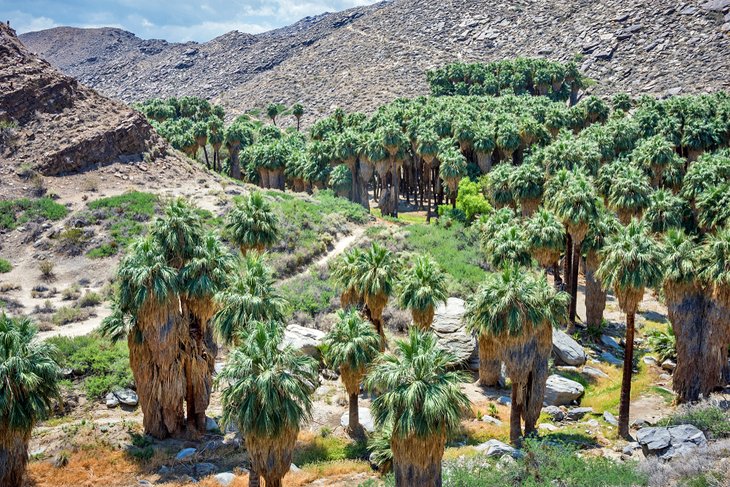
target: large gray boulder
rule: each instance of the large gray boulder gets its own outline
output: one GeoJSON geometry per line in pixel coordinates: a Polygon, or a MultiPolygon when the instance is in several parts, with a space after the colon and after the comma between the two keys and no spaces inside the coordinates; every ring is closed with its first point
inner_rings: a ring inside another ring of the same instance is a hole
{"type": "Polygon", "coordinates": [[[577,382],[558,375],[553,374],[547,378],[544,402],[547,406],[552,406],[568,405],[579,399],[585,393],[583,386],[577,382]]]}
{"type": "Polygon", "coordinates": [[[479,452],[485,453],[487,457],[499,458],[505,455],[514,456],[512,457],[519,456],[518,450],[496,439],[492,439],[473,447],[479,452]]]}
{"type": "Polygon", "coordinates": [[[636,438],[643,451],[645,456],[655,456],[665,460],[669,460],[675,457],[680,457],[697,448],[703,448],[707,446],[707,439],[702,431],[692,425],[680,425],[669,427],[649,427],[640,429],[636,434],[636,438]]]}
{"type": "Polygon", "coordinates": [[[320,359],[320,351],[318,347],[321,345],[326,333],[320,330],[310,328],[295,324],[291,324],[286,327],[284,334],[284,338],[282,342],[282,346],[291,345],[294,349],[298,350],[304,354],[311,356],[317,359],[320,359]]]}
{"type": "MultiPolygon", "coordinates": [[[[360,424],[363,428],[363,429],[369,433],[373,433],[375,430],[375,424],[371,412],[369,408],[360,407],[358,408],[359,420],[360,424]]],[[[343,428],[347,428],[349,425],[349,412],[345,412],[341,417],[340,423],[343,428]]]]}
{"type": "Polygon", "coordinates": [[[465,302],[460,298],[448,298],[446,305],[442,304],[436,308],[431,328],[436,336],[440,347],[454,354],[460,361],[473,370],[478,370],[479,363],[477,342],[473,336],[466,331],[463,317],[465,310],[465,302]]]}
{"type": "Polygon", "coordinates": [[[555,357],[557,362],[572,366],[580,366],[586,363],[586,355],[583,347],[567,334],[560,330],[554,329],[552,337],[553,347],[553,354],[555,357]]]}

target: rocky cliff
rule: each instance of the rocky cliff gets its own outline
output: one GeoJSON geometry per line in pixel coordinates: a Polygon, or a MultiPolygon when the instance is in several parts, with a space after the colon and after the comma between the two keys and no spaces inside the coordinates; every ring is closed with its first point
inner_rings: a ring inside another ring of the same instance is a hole
{"type": "Polygon", "coordinates": [[[339,105],[351,110],[368,110],[397,97],[427,93],[424,71],[456,60],[475,61],[520,56],[542,56],[560,60],[579,59],[583,72],[598,82],[589,91],[602,95],[624,90],[633,94],[649,93],[660,95],[730,89],[730,46],[730,0],[642,1],[611,0],[546,2],[538,0],[395,0],[305,19],[291,26],[255,36],[232,32],[202,44],[142,40],[129,33],[115,29],[86,30],[62,28],[27,34],[21,37],[32,49],[67,73],[113,97],[129,102],[151,97],[192,94],[218,100],[233,113],[275,102],[290,104],[299,100],[307,106],[309,120],[339,105]]]}
{"type": "Polygon", "coordinates": [[[153,130],[142,115],[120,102],[111,100],[84,86],[75,79],[59,73],[45,61],[31,54],[19,40],[14,31],[5,24],[0,22],[0,172],[4,182],[9,183],[12,175],[24,166],[46,176],[69,173],[117,162],[128,163],[169,159],[173,162],[179,157],[170,151],[167,145],[153,130]]]}

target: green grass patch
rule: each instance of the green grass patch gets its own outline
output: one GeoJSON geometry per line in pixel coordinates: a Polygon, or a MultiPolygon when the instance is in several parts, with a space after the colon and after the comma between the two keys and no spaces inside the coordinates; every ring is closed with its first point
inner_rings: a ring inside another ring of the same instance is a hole
{"type": "Polygon", "coordinates": [[[90,210],[108,209],[112,210],[117,214],[129,216],[136,215],[145,215],[149,217],[154,215],[157,205],[158,199],[156,195],[143,192],[134,191],[111,197],[103,198],[89,202],[87,206],[90,210]]]}
{"type": "Polygon", "coordinates": [[[92,223],[99,223],[103,221],[108,229],[111,240],[89,250],[86,255],[90,258],[103,258],[115,255],[137,237],[144,234],[147,229],[147,223],[154,215],[158,208],[159,199],[155,194],[133,191],[121,195],[99,199],[88,203],[89,214],[85,215],[92,223]]]}
{"type": "Polygon", "coordinates": [[[308,314],[313,317],[318,314],[332,310],[332,301],[338,294],[337,288],[333,281],[328,276],[324,279],[319,276],[316,271],[312,270],[309,273],[291,280],[281,285],[280,290],[283,296],[288,302],[290,312],[298,311],[308,314]]]}
{"type": "Polygon", "coordinates": [[[11,271],[12,269],[12,264],[8,261],[4,259],[0,258],[0,273],[7,273],[11,271]]]}
{"type": "Polygon", "coordinates": [[[71,369],[81,382],[88,396],[93,399],[100,399],[107,393],[119,387],[127,387],[134,382],[129,364],[129,354],[126,342],[113,343],[96,335],[78,337],[55,337],[47,340],[59,349],[59,366],[71,369]]]}
{"type": "Polygon", "coordinates": [[[450,295],[464,298],[474,292],[483,279],[486,273],[479,265],[484,260],[481,252],[476,229],[455,223],[448,227],[436,224],[427,225],[421,224],[411,225],[404,229],[406,233],[406,241],[408,249],[420,253],[428,254],[439,263],[450,277],[449,288],[450,295]]]}
{"type": "Polygon", "coordinates": [[[0,201],[0,229],[13,229],[20,225],[30,221],[45,220],[57,221],[65,217],[68,213],[68,209],[64,206],[55,202],[50,198],[43,198],[33,199],[24,198],[18,199],[0,201]]]}
{"type": "Polygon", "coordinates": [[[367,458],[368,454],[367,445],[363,442],[355,442],[332,436],[312,436],[314,437],[298,441],[294,452],[292,462],[298,466],[324,462],[351,459],[362,459],[367,458]]]}
{"type": "Polygon", "coordinates": [[[115,255],[119,252],[119,247],[116,242],[109,242],[103,244],[88,251],[87,254],[88,257],[94,259],[110,257],[115,255]]]}
{"type": "Polygon", "coordinates": [[[715,405],[700,405],[680,410],[676,412],[668,418],[667,424],[672,425],[689,424],[693,425],[707,434],[715,438],[725,438],[730,437],[730,412],[723,410],[715,405]]]}

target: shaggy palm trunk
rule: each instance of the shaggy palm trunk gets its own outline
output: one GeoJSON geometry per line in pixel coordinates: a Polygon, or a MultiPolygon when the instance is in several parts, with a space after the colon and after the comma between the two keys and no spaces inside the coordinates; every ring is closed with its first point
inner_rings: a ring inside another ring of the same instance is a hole
{"type": "Polygon", "coordinates": [[[552,327],[548,324],[544,324],[540,330],[536,338],[537,342],[537,353],[533,362],[533,366],[532,371],[528,379],[527,395],[524,408],[523,415],[525,426],[525,435],[531,435],[535,433],[536,429],[536,425],[542,410],[546,386],[546,382],[549,375],[549,360],[553,349],[552,340],[552,327]]]}
{"type": "Polygon", "coordinates": [[[0,427],[0,486],[7,487],[22,487],[28,456],[28,444],[31,434],[31,429],[24,431],[20,431],[10,430],[4,427],[0,427]]]}
{"type": "Polygon", "coordinates": [[[704,358],[705,366],[705,382],[703,386],[703,394],[708,394],[717,388],[725,385],[725,374],[728,363],[728,348],[730,344],[730,292],[716,285],[712,292],[712,297],[708,311],[706,325],[709,330],[704,358]]]}
{"type": "Polygon", "coordinates": [[[231,145],[230,152],[230,176],[234,179],[241,180],[241,173],[239,160],[240,144],[231,145]]]}
{"type": "Polygon", "coordinates": [[[581,242],[574,240],[573,243],[573,248],[571,269],[570,292],[571,298],[570,302],[568,332],[570,333],[574,332],[576,321],[577,298],[578,275],[580,260],[580,252],[581,242]]]}
{"type": "Polygon", "coordinates": [[[340,372],[343,383],[348,394],[348,432],[355,437],[360,437],[364,436],[362,427],[359,420],[358,398],[361,378],[362,378],[366,370],[354,370],[344,365],[340,367],[340,372]]]}
{"type": "Polygon", "coordinates": [[[626,333],[625,342],[626,340],[620,397],[619,416],[619,435],[624,438],[630,439],[629,430],[630,397],[631,389],[631,381],[633,366],[634,333],[635,331],[635,308],[626,313],[626,333]]]}
{"type": "MultiPolygon", "coordinates": [[[[385,351],[386,339],[382,322],[382,314],[385,303],[381,307],[378,297],[372,298],[369,303],[366,297],[366,305],[364,310],[367,318],[372,323],[380,337],[380,351],[385,351]]],[[[387,304],[387,297],[385,301],[387,304]]]]}
{"type": "Polygon", "coordinates": [[[476,152],[477,158],[477,163],[481,172],[484,174],[490,172],[492,164],[492,154],[490,153],[476,152]]]}
{"type": "Polygon", "coordinates": [[[413,322],[419,329],[424,330],[428,330],[432,323],[434,315],[434,310],[433,306],[429,306],[424,310],[412,309],[411,311],[413,322]]]}
{"type": "Polygon", "coordinates": [[[251,468],[249,474],[249,481],[248,483],[249,487],[260,487],[260,476],[257,471],[253,468],[251,468]]]}
{"type": "Polygon", "coordinates": [[[394,431],[391,447],[393,454],[393,469],[395,480],[395,485],[399,487],[442,487],[442,460],[445,443],[445,435],[434,436],[421,438],[413,436],[401,439],[394,431]]]}
{"type": "Polygon", "coordinates": [[[572,257],[573,253],[572,251],[573,247],[571,235],[566,234],[566,247],[564,259],[563,277],[564,285],[568,290],[572,289],[570,285],[572,276],[572,257]]]}
{"type": "Polygon", "coordinates": [[[245,440],[251,461],[252,470],[264,478],[266,487],[281,487],[283,478],[290,469],[294,447],[298,433],[296,429],[284,430],[280,435],[273,437],[248,434],[245,440]]]}
{"type": "Polygon", "coordinates": [[[183,302],[183,307],[188,324],[188,333],[182,345],[184,365],[186,380],[186,398],[188,431],[193,435],[206,433],[206,411],[209,404],[212,391],[212,380],[217,352],[217,346],[215,342],[212,327],[208,326],[215,308],[211,300],[193,300],[183,302]]]}
{"type": "Polygon", "coordinates": [[[710,386],[708,378],[712,375],[708,369],[707,352],[713,348],[709,340],[710,331],[706,324],[706,312],[708,307],[702,290],[694,286],[665,286],[668,314],[676,339],[677,366],[673,374],[673,388],[677,396],[677,402],[681,403],[697,401],[706,390],[714,388],[714,384],[710,386]]]}
{"type": "Polygon", "coordinates": [[[520,390],[523,386],[520,384],[513,382],[512,386],[511,395],[510,427],[510,443],[517,448],[520,445],[522,436],[522,427],[521,422],[523,411],[523,407],[521,403],[520,390]]]}
{"type": "Polygon", "coordinates": [[[603,318],[603,313],[605,309],[607,294],[600,281],[595,274],[599,265],[597,253],[591,250],[586,257],[586,270],[585,274],[586,286],[585,294],[586,308],[586,322],[589,330],[598,330],[602,324],[603,318]]]}
{"type": "Polygon", "coordinates": [[[204,154],[206,165],[210,170],[211,167],[209,161],[206,145],[203,145],[202,147],[204,154]]]}
{"type": "Polygon", "coordinates": [[[491,387],[499,385],[501,374],[501,361],[499,357],[498,348],[499,344],[492,338],[481,334],[478,339],[479,345],[479,385],[491,387]]]}

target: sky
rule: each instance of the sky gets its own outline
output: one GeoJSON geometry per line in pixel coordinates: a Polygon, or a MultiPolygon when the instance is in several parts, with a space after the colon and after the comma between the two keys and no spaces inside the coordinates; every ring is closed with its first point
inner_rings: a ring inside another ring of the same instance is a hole
{"type": "Polygon", "coordinates": [[[60,26],[91,27],[118,27],[132,32],[142,38],[154,38],[177,42],[192,41],[204,42],[232,30],[255,34],[287,25],[308,16],[376,3],[376,0],[178,0],[172,1],[132,0],[0,0],[0,21],[10,20],[11,25],[19,34],[60,26]]]}

